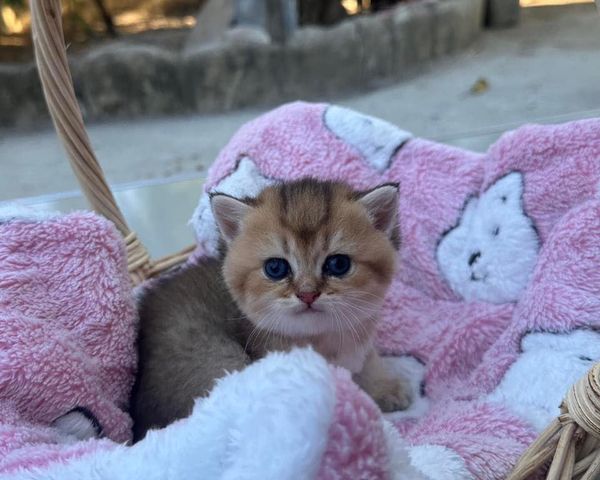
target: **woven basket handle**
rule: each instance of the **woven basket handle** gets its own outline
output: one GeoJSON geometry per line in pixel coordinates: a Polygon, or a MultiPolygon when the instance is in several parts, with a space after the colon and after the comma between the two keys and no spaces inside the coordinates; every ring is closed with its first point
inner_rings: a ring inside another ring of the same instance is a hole
{"type": "Polygon", "coordinates": [[[95,211],[114,223],[126,241],[129,270],[133,280],[137,284],[146,278],[150,269],[150,260],[147,251],[127,224],[124,217],[117,204],[94,153],[83,122],[82,115],[75,94],[67,58],[62,27],[61,0],[31,0],[32,33],[37,66],[48,108],[56,130],[64,146],[83,193],[95,211]]]}

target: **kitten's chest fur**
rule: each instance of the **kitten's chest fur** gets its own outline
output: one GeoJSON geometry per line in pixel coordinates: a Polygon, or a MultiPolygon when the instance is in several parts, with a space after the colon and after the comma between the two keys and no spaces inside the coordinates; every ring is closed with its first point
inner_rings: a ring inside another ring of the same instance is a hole
{"type": "Polygon", "coordinates": [[[372,347],[375,328],[375,320],[366,323],[359,338],[357,332],[353,335],[350,331],[330,332],[318,336],[294,337],[289,337],[278,335],[271,335],[262,345],[259,341],[257,347],[251,347],[254,357],[260,357],[271,351],[286,351],[296,346],[302,347],[310,346],[319,353],[331,363],[345,368],[353,373],[357,373],[362,369],[367,354],[372,347]]]}

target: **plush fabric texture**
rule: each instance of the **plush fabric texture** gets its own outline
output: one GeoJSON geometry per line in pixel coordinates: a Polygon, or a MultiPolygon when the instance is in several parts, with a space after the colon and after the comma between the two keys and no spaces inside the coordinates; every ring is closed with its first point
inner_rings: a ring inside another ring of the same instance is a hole
{"type": "Polygon", "coordinates": [[[243,126],[212,165],[203,195],[191,221],[198,237],[198,256],[216,252],[216,230],[206,194],[217,191],[239,196],[253,195],[269,183],[308,176],[344,180],[361,189],[392,181],[400,183],[399,219],[402,239],[399,269],[387,299],[378,338],[379,346],[399,371],[407,372],[421,391],[410,410],[389,416],[404,442],[408,442],[410,459],[433,478],[465,478],[465,468],[473,478],[503,478],[528,443],[559,411],[559,403],[567,388],[600,359],[600,273],[598,262],[600,258],[600,121],[595,119],[550,126],[529,125],[506,134],[483,155],[416,138],[377,119],[331,105],[294,103],[281,107],[243,126]]]}
{"type": "Polygon", "coordinates": [[[208,479],[241,480],[305,480],[311,478],[338,479],[425,478],[409,464],[407,449],[402,443],[385,432],[387,427],[372,401],[354,385],[348,373],[328,366],[323,358],[309,349],[297,349],[287,354],[273,353],[242,371],[223,377],[208,398],[197,400],[191,416],[159,431],[151,431],[144,440],[130,447],[118,445],[67,461],[62,459],[45,468],[22,469],[9,477],[13,480],[79,480],[84,479],[123,480],[208,479]],[[394,455],[397,477],[390,470],[390,449],[392,445],[394,455]]]}
{"type": "Polygon", "coordinates": [[[243,126],[215,161],[192,221],[199,243],[193,259],[216,253],[218,237],[207,194],[216,191],[240,196],[253,195],[272,182],[309,176],[345,180],[360,189],[391,181],[399,182],[402,243],[398,272],[385,303],[377,341],[390,367],[408,376],[416,397],[411,409],[383,417],[371,400],[352,383],[349,373],[329,366],[309,348],[273,354],[241,371],[226,375],[206,399],[198,400],[190,417],[148,436],[132,448],[118,443],[126,439],[128,424],[120,408],[131,382],[133,321],[124,270],[116,267],[123,259],[113,231],[93,216],[81,237],[65,224],[73,218],[38,218],[30,222],[13,219],[0,227],[0,351],[12,373],[0,372],[0,471],[15,479],[170,479],[202,477],[208,479],[388,479],[433,480],[502,479],[534,436],[559,412],[559,403],[567,388],[600,359],[600,120],[588,120],[553,126],[527,126],[506,134],[483,155],[419,139],[385,122],[339,107],[322,104],[290,103],[243,126]],[[93,408],[111,438],[74,443],[60,436],[48,423],[80,402],[93,408]],[[61,355],[51,369],[43,353],[49,341],[61,355]],[[87,346],[97,341],[117,343],[91,354],[87,346]],[[103,363],[120,365],[103,378],[103,363]],[[117,335],[106,334],[120,322],[126,328],[117,335]],[[44,321],[49,318],[63,330],[60,335],[44,321]],[[20,344],[7,336],[23,337],[20,344]]]}
{"type": "Polygon", "coordinates": [[[327,447],[321,461],[317,477],[324,480],[336,480],[342,478],[385,478],[388,468],[388,453],[381,415],[375,404],[352,382],[349,372],[341,369],[336,369],[333,375],[336,380],[336,390],[335,421],[331,423],[328,434],[327,447]]]}
{"type": "Polygon", "coordinates": [[[77,213],[62,217],[34,214],[21,209],[4,209],[0,213],[0,472],[9,472],[22,466],[42,466],[56,460],[74,457],[111,444],[107,439],[87,445],[73,444],[49,424],[75,407],[86,407],[99,421],[107,438],[121,443],[130,439],[131,421],[126,411],[136,361],[134,342],[136,318],[122,241],[112,224],[89,213],[77,213]]]}

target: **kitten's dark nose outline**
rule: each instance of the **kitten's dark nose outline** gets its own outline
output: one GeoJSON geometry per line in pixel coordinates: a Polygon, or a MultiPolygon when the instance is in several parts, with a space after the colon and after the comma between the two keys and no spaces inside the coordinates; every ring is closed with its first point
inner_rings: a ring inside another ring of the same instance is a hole
{"type": "Polygon", "coordinates": [[[299,299],[310,307],[315,300],[320,296],[320,292],[300,292],[295,295],[299,298],[299,299]]]}
{"type": "Polygon", "coordinates": [[[468,263],[469,266],[473,266],[473,264],[477,262],[477,261],[481,256],[481,252],[479,251],[472,253],[469,258],[468,263]]]}

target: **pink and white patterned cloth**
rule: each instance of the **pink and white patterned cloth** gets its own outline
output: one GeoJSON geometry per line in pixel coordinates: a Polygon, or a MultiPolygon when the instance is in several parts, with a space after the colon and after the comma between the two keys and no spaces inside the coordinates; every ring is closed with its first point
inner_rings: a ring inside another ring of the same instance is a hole
{"type": "Polygon", "coordinates": [[[109,222],[89,213],[76,213],[62,217],[12,209],[0,209],[0,473],[46,465],[51,461],[64,460],[92,451],[111,447],[112,443],[105,440],[78,443],[61,435],[50,423],[75,408],[84,408],[92,412],[107,436],[116,442],[125,442],[131,438],[131,420],[126,410],[136,363],[134,344],[136,315],[126,268],[125,252],[119,235],[109,222]]]}
{"type": "MultiPolygon", "coordinates": [[[[234,195],[254,195],[268,183],[307,176],[345,180],[357,188],[367,188],[389,181],[400,182],[400,222],[402,243],[398,274],[388,295],[377,343],[397,369],[408,372],[420,394],[410,411],[388,416],[408,445],[411,459],[434,478],[463,478],[503,478],[527,444],[559,411],[559,404],[568,387],[600,358],[600,120],[594,119],[553,126],[528,125],[504,135],[483,155],[417,138],[384,121],[334,105],[294,103],[279,108],[242,127],[211,167],[205,191],[220,191],[234,195]],[[443,465],[451,465],[460,472],[452,477],[443,465]]],[[[205,193],[192,219],[199,243],[198,255],[215,253],[216,240],[214,222],[205,193]]]]}
{"type": "Polygon", "coordinates": [[[503,479],[524,448],[557,413],[564,392],[600,358],[600,119],[553,126],[526,126],[503,136],[486,154],[477,154],[416,138],[388,123],[333,105],[294,103],[276,109],[243,126],[215,161],[192,221],[199,242],[195,258],[216,253],[218,235],[208,202],[209,191],[253,196],[271,182],[308,176],[345,180],[360,189],[391,181],[399,182],[402,243],[398,273],[386,301],[378,342],[391,367],[410,377],[417,399],[408,411],[382,416],[371,400],[354,385],[346,371],[328,366],[321,357],[308,349],[273,354],[243,370],[225,376],[206,399],[198,400],[191,416],[145,438],[135,446],[125,446],[130,420],[122,412],[132,379],[134,317],[120,242],[111,226],[90,215],[31,220],[13,219],[0,225],[0,473],[16,479],[150,479],[179,478],[220,479],[503,479]],[[71,444],[50,426],[52,419],[81,404],[97,416],[109,438],[71,444]]]}

